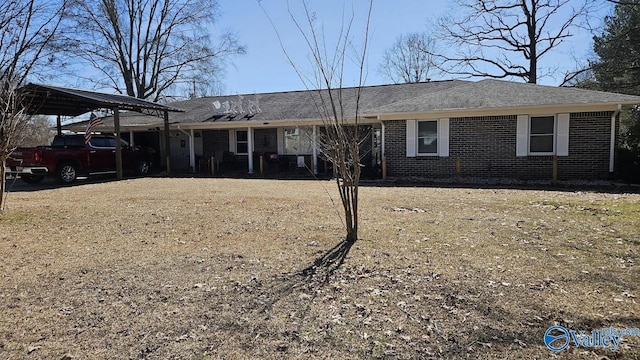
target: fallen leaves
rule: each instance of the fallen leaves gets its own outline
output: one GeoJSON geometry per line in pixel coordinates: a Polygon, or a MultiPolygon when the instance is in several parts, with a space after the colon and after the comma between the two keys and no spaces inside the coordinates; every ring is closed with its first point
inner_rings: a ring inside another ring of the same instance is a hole
{"type": "MultiPolygon", "coordinates": [[[[80,358],[325,358],[472,358],[544,358],[550,356],[539,336],[554,323],[576,327],[594,322],[616,326],[626,314],[640,311],[635,296],[634,258],[637,251],[639,196],[526,190],[409,188],[362,188],[361,237],[344,264],[326,283],[300,281],[290,276],[344,236],[340,220],[327,197],[327,189],[315,182],[287,182],[285,192],[280,182],[218,179],[138,179],[130,181],[87,185],[30,193],[11,194],[9,208],[26,215],[0,223],[0,271],[0,302],[4,322],[0,322],[0,351],[11,359],[28,356],[59,359],[68,353],[80,358]]],[[[623,348],[620,356],[637,357],[638,348],[623,348]]]]}

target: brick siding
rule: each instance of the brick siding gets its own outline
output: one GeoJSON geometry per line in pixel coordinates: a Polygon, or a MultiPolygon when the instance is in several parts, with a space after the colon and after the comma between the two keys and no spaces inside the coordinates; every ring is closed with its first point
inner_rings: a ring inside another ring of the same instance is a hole
{"type": "MultiPolygon", "coordinates": [[[[422,156],[406,157],[406,121],[385,121],[385,153],[387,160],[387,172],[389,177],[406,178],[414,177],[425,178],[452,178],[456,176],[456,158],[460,157],[461,169],[461,177],[486,178],[504,178],[524,180],[547,180],[552,178],[553,156],[538,156],[516,157],[516,115],[510,116],[495,116],[450,118],[449,157],[422,156]]],[[[570,113],[569,156],[558,158],[558,180],[591,179],[606,179],[609,175],[610,124],[612,112],[599,112],[595,113],[570,113]]]]}
{"type": "Polygon", "coordinates": [[[228,130],[202,130],[203,154],[207,159],[218,154],[218,156],[224,152],[229,150],[229,137],[228,130]]]}
{"type": "Polygon", "coordinates": [[[266,152],[270,152],[277,153],[278,148],[277,139],[277,128],[266,128],[264,129],[254,129],[254,151],[258,156],[262,155],[266,152]]]}

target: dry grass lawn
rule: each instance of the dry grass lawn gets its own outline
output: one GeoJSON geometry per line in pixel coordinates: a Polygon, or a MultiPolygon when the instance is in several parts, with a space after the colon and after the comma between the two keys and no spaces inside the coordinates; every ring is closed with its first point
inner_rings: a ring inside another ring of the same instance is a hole
{"type": "Polygon", "coordinates": [[[554,323],[576,330],[640,327],[638,259],[640,248],[640,195],[566,191],[470,189],[462,188],[361,187],[361,239],[352,249],[343,267],[324,284],[291,274],[312,262],[343,237],[337,190],[331,181],[287,181],[220,179],[155,179],[149,178],[10,193],[5,213],[0,216],[0,359],[281,359],[318,359],[539,358],[640,358],[640,337],[626,337],[618,350],[570,347],[557,355],[543,345],[544,331],[554,323]]]}

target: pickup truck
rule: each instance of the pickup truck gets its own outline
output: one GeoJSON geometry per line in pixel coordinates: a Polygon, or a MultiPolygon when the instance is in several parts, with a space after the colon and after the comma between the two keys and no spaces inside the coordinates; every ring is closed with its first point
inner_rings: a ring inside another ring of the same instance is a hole
{"type": "MultiPolygon", "coordinates": [[[[38,183],[43,180],[45,176],[54,176],[59,183],[69,184],[75,181],[79,175],[90,175],[112,173],[116,173],[115,140],[114,136],[93,135],[89,142],[85,144],[84,134],[64,134],[55,136],[51,146],[41,146],[33,148],[17,148],[10,155],[7,161],[7,165],[11,173],[18,174],[26,183],[38,183]]],[[[147,147],[131,146],[125,141],[121,139],[121,146],[123,170],[135,172],[140,175],[146,175],[151,168],[154,150],[147,147]]]]}

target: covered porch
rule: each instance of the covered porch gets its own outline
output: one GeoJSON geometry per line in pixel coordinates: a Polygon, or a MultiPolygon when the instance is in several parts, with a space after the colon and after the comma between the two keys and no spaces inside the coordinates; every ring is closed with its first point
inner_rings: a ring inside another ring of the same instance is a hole
{"type": "MultiPolygon", "coordinates": [[[[190,168],[201,173],[220,175],[231,173],[270,176],[302,175],[317,176],[326,175],[333,176],[333,166],[323,153],[321,144],[325,126],[319,124],[305,125],[294,126],[237,127],[225,129],[207,129],[201,131],[202,153],[195,151],[198,147],[197,141],[188,146],[194,150],[189,156],[190,168]]],[[[369,178],[378,178],[382,177],[383,139],[383,124],[373,124],[359,125],[359,131],[362,135],[361,148],[361,162],[363,166],[363,175],[369,178]]],[[[189,139],[198,138],[194,136],[189,139]]]]}

